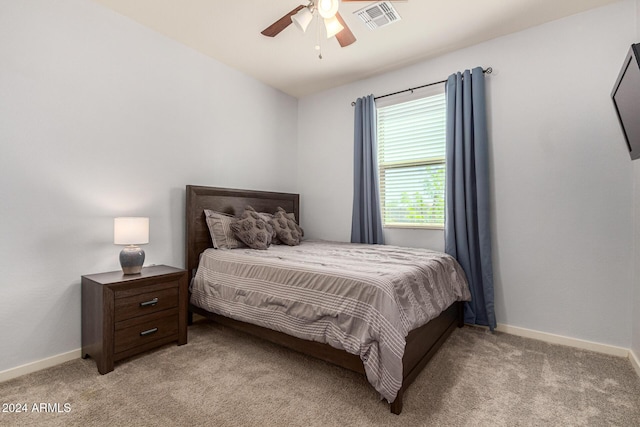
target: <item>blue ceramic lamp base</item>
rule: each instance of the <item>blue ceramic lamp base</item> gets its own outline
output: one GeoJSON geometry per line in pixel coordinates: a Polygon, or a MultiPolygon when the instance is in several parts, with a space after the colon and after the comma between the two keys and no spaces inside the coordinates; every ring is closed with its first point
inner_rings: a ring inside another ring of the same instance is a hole
{"type": "Polygon", "coordinates": [[[132,274],[140,274],[143,265],[145,257],[145,253],[139,246],[129,245],[124,248],[120,253],[119,258],[122,269],[125,275],[132,274]]]}

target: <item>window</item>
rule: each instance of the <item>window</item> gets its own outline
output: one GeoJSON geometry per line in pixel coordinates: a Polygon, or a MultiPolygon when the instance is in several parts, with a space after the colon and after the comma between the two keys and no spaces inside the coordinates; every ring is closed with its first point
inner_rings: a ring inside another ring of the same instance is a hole
{"type": "Polygon", "coordinates": [[[383,227],[438,228],[444,228],[445,153],[446,112],[445,93],[439,89],[439,93],[410,101],[377,107],[378,162],[383,223],[383,227]]]}

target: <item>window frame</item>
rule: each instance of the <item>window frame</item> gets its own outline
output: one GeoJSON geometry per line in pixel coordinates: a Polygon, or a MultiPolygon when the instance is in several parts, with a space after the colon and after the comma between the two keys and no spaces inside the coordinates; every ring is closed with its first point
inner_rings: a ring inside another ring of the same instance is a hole
{"type": "MultiPolygon", "coordinates": [[[[379,109],[428,97],[445,94],[445,85],[442,84],[398,95],[388,98],[384,98],[376,101],[376,135],[377,143],[378,181],[380,197],[380,205],[383,229],[409,229],[432,230],[443,230],[444,226],[446,203],[443,209],[442,223],[398,223],[386,222],[385,201],[383,189],[385,185],[385,171],[389,170],[420,166],[441,165],[446,178],[446,155],[423,158],[417,158],[395,162],[390,162],[383,164],[381,156],[379,133],[379,109]]],[[[442,196],[444,200],[447,188],[443,186],[442,196]]],[[[446,113],[446,97],[445,99],[445,115],[446,113]]]]}

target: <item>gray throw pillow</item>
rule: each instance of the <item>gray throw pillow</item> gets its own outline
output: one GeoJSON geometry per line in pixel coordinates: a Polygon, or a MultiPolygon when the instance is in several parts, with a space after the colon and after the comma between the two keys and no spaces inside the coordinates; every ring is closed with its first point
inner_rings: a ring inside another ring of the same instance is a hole
{"type": "Polygon", "coordinates": [[[277,236],[279,240],[288,245],[291,246],[299,245],[303,235],[303,231],[285,210],[278,206],[278,210],[274,215],[273,222],[272,224],[276,231],[277,236]]]}
{"type": "Polygon", "coordinates": [[[234,233],[236,237],[252,249],[259,249],[264,250],[268,248],[271,243],[273,230],[271,225],[264,221],[252,207],[247,206],[242,216],[231,224],[231,229],[234,233]]]}
{"type": "Polygon", "coordinates": [[[272,230],[272,240],[271,244],[275,245],[279,245],[282,244],[278,238],[277,239],[277,234],[274,227],[273,226],[273,214],[268,213],[264,212],[259,212],[258,214],[263,221],[264,221],[271,226],[272,230]]]}

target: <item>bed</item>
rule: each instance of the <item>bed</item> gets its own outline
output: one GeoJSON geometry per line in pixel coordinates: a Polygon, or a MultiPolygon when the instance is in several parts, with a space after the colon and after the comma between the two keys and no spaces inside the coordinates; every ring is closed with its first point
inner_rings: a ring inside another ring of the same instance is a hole
{"type": "MultiPolygon", "coordinates": [[[[208,209],[237,216],[249,205],[259,212],[274,213],[279,206],[299,219],[299,198],[298,194],[240,190],[195,186],[187,186],[186,209],[186,263],[194,293],[190,297],[190,315],[197,313],[225,325],[260,337],[292,349],[365,375],[371,383],[390,403],[391,412],[397,414],[401,413],[403,393],[455,328],[462,325],[462,302],[447,303],[448,307],[440,307],[441,313],[423,325],[416,327],[410,324],[402,326],[403,319],[390,319],[399,331],[392,330],[373,345],[374,352],[368,347],[359,354],[358,344],[333,340],[321,340],[307,334],[305,330],[294,328],[290,331],[280,328],[276,317],[261,321],[248,320],[236,310],[222,306],[225,298],[220,294],[202,296],[207,292],[203,287],[204,275],[226,274],[225,267],[248,266],[252,271],[269,263],[269,268],[279,268],[280,272],[289,270],[290,257],[302,265],[297,274],[315,274],[320,277],[333,261],[315,261],[314,250],[326,250],[327,243],[321,242],[305,242],[299,247],[273,247],[266,251],[244,250],[211,250],[211,241],[203,210],[208,209]],[[380,375],[375,374],[378,355],[391,359],[398,353],[390,350],[399,334],[406,337],[406,343],[397,361],[390,365],[394,371],[385,378],[381,373],[387,373],[386,369],[380,370],[380,375]],[[379,384],[396,381],[389,391],[379,384]],[[375,358],[376,364],[370,361],[375,358]]],[[[351,252],[364,253],[368,248],[364,245],[332,244],[336,263],[339,258],[351,257],[351,252]]],[[[257,283],[247,282],[245,278],[238,278],[237,283],[248,283],[256,289],[263,285],[257,284],[262,275],[253,278],[257,283]]],[[[269,314],[277,311],[264,311],[264,307],[248,306],[243,299],[243,307],[269,314]]],[[[410,254],[394,254],[390,252],[382,257],[398,256],[404,258],[410,254]]],[[[316,276],[302,276],[305,283],[316,276]]],[[[360,267],[356,264],[348,268],[356,270],[360,267]]],[[[458,299],[468,299],[463,295],[458,295],[458,299]]],[[[328,318],[341,317],[334,313],[328,318]]],[[[396,249],[379,247],[388,251],[396,249]]],[[[374,312],[383,310],[376,306],[374,312]]],[[[350,318],[346,322],[350,324],[354,321],[350,318]]],[[[381,298],[374,296],[376,301],[381,298]]]]}

